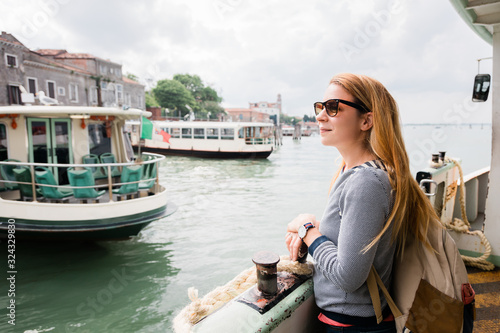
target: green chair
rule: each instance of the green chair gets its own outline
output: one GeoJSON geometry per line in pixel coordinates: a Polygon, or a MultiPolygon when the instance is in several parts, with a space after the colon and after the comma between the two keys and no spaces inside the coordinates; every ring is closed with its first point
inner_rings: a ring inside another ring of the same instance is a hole
{"type": "MultiPolygon", "coordinates": [[[[68,175],[69,181],[71,186],[94,186],[95,182],[91,170],[87,169],[77,170],[74,168],[68,168],[68,175]]],[[[83,188],[73,188],[73,196],[77,199],[86,203],[90,200],[91,201],[95,201],[98,203],[100,199],[104,194],[105,190],[98,191],[94,188],[87,187],[83,188]]]]}
{"type": "Polygon", "coordinates": [[[156,163],[150,163],[143,166],[148,166],[147,171],[147,173],[142,179],[146,181],[139,183],[139,190],[147,190],[149,191],[154,185],[156,183],[157,171],[156,163]],[[149,180],[145,180],[146,179],[151,179],[149,180]]]}
{"type": "Polygon", "coordinates": [[[42,185],[49,185],[56,186],[58,185],[53,174],[48,168],[42,167],[37,167],[35,170],[35,178],[37,183],[40,187],[41,192],[44,197],[49,201],[62,202],[69,201],[69,197],[73,196],[73,191],[70,189],[62,187],[58,187],[44,186],[42,185]]]}
{"type": "MultiPolygon", "coordinates": [[[[110,164],[117,163],[116,160],[115,156],[111,153],[104,153],[100,155],[100,160],[102,164],[110,164]]],[[[111,166],[111,176],[113,177],[122,175],[121,174],[121,173],[118,167],[119,166],[111,166]]],[[[107,166],[103,166],[104,173],[107,177],[108,175],[108,168],[107,166]]]]}
{"type": "Polygon", "coordinates": [[[121,174],[121,183],[124,183],[120,188],[112,190],[112,193],[117,194],[118,200],[120,200],[125,196],[128,200],[132,197],[136,197],[138,195],[139,187],[139,182],[141,179],[142,169],[142,165],[134,165],[132,166],[125,166],[121,174]],[[134,183],[128,183],[130,182],[136,182],[134,183]]]}
{"type": "MultiPolygon", "coordinates": [[[[3,179],[4,180],[8,181],[12,181],[12,183],[8,182],[3,183],[4,187],[8,190],[16,190],[19,188],[17,184],[13,182],[15,182],[15,176],[12,170],[18,166],[14,164],[6,165],[7,164],[3,164],[1,165],[0,166],[0,173],[3,179]]],[[[7,159],[3,161],[1,162],[20,162],[19,160],[13,159],[7,159]]]]}
{"type": "MultiPolygon", "coordinates": [[[[32,180],[30,168],[26,166],[19,166],[12,170],[15,176],[16,181],[21,182],[28,183],[32,183],[32,180]]],[[[33,186],[30,184],[18,184],[21,196],[21,200],[25,201],[29,201],[33,200],[33,186]]],[[[37,198],[41,199],[43,197],[40,189],[37,189],[37,198]]]]}
{"type": "MultiPolygon", "coordinates": [[[[99,164],[100,162],[99,158],[97,155],[93,154],[87,154],[82,157],[82,163],[85,164],[99,164]]],[[[96,179],[106,178],[107,176],[108,175],[104,174],[101,167],[88,167],[92,173],[95,180],[96,179]]]]}
{"type": "MultiPolygon", "coordinates": [[[[149,178],[150,168],[152,164],[143,164],[142,173],[141,179],[144,180],[148,178],[149,178]]],[[[153,157],[149,155],[142,155],[141,158],[142,161],[145,162],[153,159],[153,157]]]]}

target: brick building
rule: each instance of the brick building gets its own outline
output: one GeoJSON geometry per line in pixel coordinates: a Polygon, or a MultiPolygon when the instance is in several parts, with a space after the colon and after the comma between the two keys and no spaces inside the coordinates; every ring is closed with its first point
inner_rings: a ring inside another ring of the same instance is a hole
{"type": "Polygon", "coordinates": [[[226,113],[230,116],[232,121],[237,122],[269,122],[270,116],[266,113],[251,109],[241,108],[225,108],[226,113]]]}
{"type": "MultiPolygon", "coordinates": [[[[3,32],[0,36],[0,85],[7,89],[0,88],[0,105],[21,104],[21,93],[23,88],[30,93],[44,92],[46,96],[56,99],[60,104],[80,106],[127,106],[141,109],[145,109],[145,97],[144,86],[122,75],[122,65],[84,53],[70,53],[65,50],[50,49],[30,50],[10,34],[3,32]]],[[[39,102],[35,99],[35,104],[39,102]]]]}
{"type": "Polygon", "coordinates": [[[249,108],[256,111],[263,112],[269,114],[271,118],[276,123],[274,124],[279,124],[280,122],[280,116],[282,109],[282,105],[281,96],[282,95],[278,94],[276,102],[265,102],[263,101],[255,103],[249,103],[249,108]]]}

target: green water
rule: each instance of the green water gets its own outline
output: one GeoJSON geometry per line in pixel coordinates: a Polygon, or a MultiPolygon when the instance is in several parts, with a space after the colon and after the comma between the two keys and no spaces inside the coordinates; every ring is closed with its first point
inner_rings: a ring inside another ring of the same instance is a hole
{"type": "MultiPolygon", "coordinates": [[[[264,249],[285,255],[284,234],[287,222],[300,213],[308,212],[321,216],[326,200],[330,179],[335,170],[336,150],[321,146],[318,137],[307,137],[297,142],[285,137],[284,144],[266,160],[211,160],[181,157],[168,157],[160,169],[161,183],[167,187],[170,194],[169,199],[180,208],[172,216],[155,222],[142,231],[139,236],[126,241],[90,243],[29,243],[18,240],[16,244],[16,326],[9,325],[8,318],[7,248],[5,243],[0,244],[0,332],[171,332],[172,318],[188,303],[187,290],[191,285],[199,289],[200,296],[232,279],[238,273],[252,265],[251,258],[254,253],[264,249]]],[[[438,144],[464,160],[465,173],[489,164],[491,128],[477,128],[449,129],[448,141],[438,144]]],[[[432,129],[404,128],[409,152],[418,158],[427,147],[421,144],[423,135],[432,129]]],[[[413,170],[426,165],[412,165],[413,170]]]]}

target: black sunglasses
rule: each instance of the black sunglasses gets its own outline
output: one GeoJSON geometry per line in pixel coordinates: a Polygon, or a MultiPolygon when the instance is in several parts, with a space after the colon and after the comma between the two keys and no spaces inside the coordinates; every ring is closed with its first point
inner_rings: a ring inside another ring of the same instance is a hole
{"type": "Polygon", "coordinates": [[[331,117],[335,117],[337,114],[339,110],[339,103],[342,103],[357,109],[361,111],[366,113],[369,112],[364,106],[348,101],[340,99],[331,99],[324,102],[316,102],[314,103],[314,107],[315,115],[318,116],[324,108],[326,111],[327,115],[331,117]]]}

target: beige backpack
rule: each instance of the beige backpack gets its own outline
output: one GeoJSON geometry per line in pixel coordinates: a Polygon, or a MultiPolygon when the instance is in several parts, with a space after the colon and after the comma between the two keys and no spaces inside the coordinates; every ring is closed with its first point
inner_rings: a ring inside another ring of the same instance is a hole
{"type": "Polygon", "coordinates": [[[433,333],[471,332],[474,318],[474,292],[468,281],[467,271],[454,241],[445,229],[435,224],[430,224],[428,234],[428,241],[435,251],[430,250],[420,242],[408,240],[402,256],[397,255],[394,262],[392,285],[392,298],[375,270],[373,265],[367,282],[375,311],[379,323],[383,319],[379,294],[377,284],[382,290],[395,318],[398,332],[433,333]],[[469,305],[464,313],[464,304],[469,305]],[[467,323],[463,328],[463,323],[467,323]]]}

